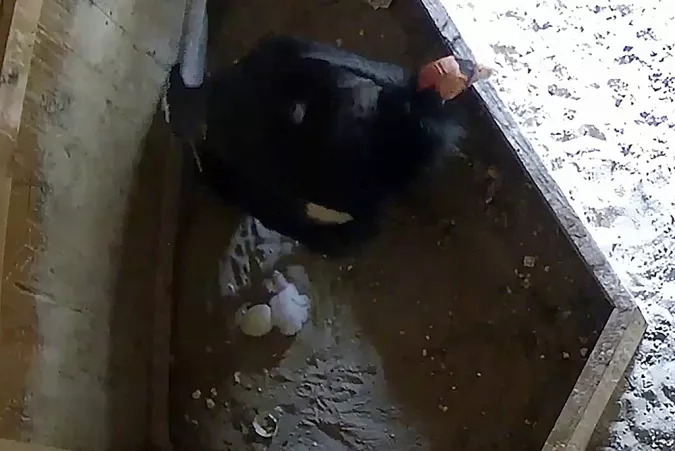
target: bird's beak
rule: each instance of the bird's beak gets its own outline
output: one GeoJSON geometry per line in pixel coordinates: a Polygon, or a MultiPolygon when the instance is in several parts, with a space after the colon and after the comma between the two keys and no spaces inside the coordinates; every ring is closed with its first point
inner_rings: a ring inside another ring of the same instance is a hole
{"type": "Polygon", "coordinates": [[[481,64],[477,64],[475,72],[473,76],[470,81],[470,84],[483,80],[490,78],[495,72],[493,68],[481,64]]]}

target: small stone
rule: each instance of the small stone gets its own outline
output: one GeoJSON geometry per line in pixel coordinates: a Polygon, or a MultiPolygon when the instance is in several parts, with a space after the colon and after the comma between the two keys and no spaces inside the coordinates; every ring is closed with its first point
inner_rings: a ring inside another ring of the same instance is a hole
{"type": "Polygon", "coordinates": [[[234,371],[233,377],[235,384],[241,384],[241,372],[237,371],[235,373],[234,371]]]}
{"type": "Polygon", "coordinates": [[[215,402],[210,398],[205,398],[205,402],[207,409],[213,409],[215,406],[215,402]]]}
{"type": "Polygon", "coordinates": [[[482,375],[482,373],[480,372],[478,372],[476,373],[477,377],[481,377],[482,375]]]}
{"type": "Polygon", "coordinates": [[[194,391],[193,391],[191,395],[192,399],[197,400],[201,397],[202,394],[200,390],[198,389],[194,391]]]}
{"type": "Polygon", "coordinates": [[[336,38],[336,42],[335,40],[337,46],[340,47],[341,47],[343,42],[342,39],[338,38],[337,40],[336,38]]]}
{"type": "Polygon", "coordinates": [[[426,349],[422,349],[422,356],[425,357],[427,356],[427,351],[426,349]]]}
{"type": "Polygon", "coordinates": [[[528,268],[531,268],[535,266],[536,261],[536,257],[532,256],[525,256],[523,259],[523,265],[528,268]]]}
{"type": "Polygon", "coordinates": [[[216,388],[212,387],[210,390],[211,397],[216,398],[218,394],[216,388]]]}
{"type": "Polygon", "coordinates": [[[588,348],[584,347],[580,349],[580,355],[585,358],[588,353],[588,348]]]}
{"type": "Polygon", "coordinates": [[[570,354],[566,352],[563,352],[562,355],[563,359],[565,359],[566,360],[570,358],[570,354]]]}

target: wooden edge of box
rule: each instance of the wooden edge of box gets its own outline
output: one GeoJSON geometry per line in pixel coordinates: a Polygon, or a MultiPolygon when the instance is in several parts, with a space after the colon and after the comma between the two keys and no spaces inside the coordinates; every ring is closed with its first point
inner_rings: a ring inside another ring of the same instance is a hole
{"type": "MultiPolygon", "coordinates": [[[[0,56],[2,65],[0,69],[0,275],[5,278],[5,249],[12,182],[14,160],[34,49],[35,41],[43,0],[10,0],[3,3],[0,31],[7,31],[6,42],[1,42],[0,56]]],[[[161,228],[158,232],[158,267],[156,271],[153,324],[152,329],[152,356],[149,366],[150,377],[148,446],[153,449],[165,451],[171,449],[169,438],[169,420],[168,401],[172,299],[173,252],[177,225],[178,193],[180,189],[181,162],[182,154],[178,151],[167,153],[163,187],[161,218],[161,228]]],[[[0,439],[0,451],[65,451],[60,449],[31,443],[0,439]]],[[[2,309],[2,288],[0,284],[0,322],[2,309]]]]}
{"type": "MultiPolygon", "coordinates": [[[[17,146],[17,140],[26,92],[28,76],[33,55],[34,45],[40,12],[42,7],[42,0],[11,0],[2,3],[1,29],[6,31],[5,41],[1,52],[2,58],[0,70],[0,176],[2,180],[0,187],[0,274],[4,280],[5,243],[9,218],[9,203],[12,187],[9,165],[17,146]]],[[[0,319],[2,308],[2,284],[0,284],[0,319]]]]}
{"type": "Polygon", "coordinates": [[[598,340],[544,445],[543,451],[582,451],[586,449],[593,433],[613,393],[637,350],[645,330],[646,322],[639,309],[621,311],[614,308],[598,340]]]}
{"type": "Polygon", "coordinates": [[[67,451],[60,448],[49,447],[42,445],[31,443],[14,441],[12,440],[0,439],[0,451],[67,451]]]}
{"type": "MultiPolygon", "coordinates": [[[[9,166],[17,146],[17,141],[34,47],[36,33],[43,0],[10,0],[2,2],[1,8],[0,25],[1,34],[0,67],[0,275],[4,281],[6,279],[4,266],[6,238],[9,220],[9,206],[12,189],[12,174],[9,166]]],[[[2,285],[0,282],[0,326],[2,311],[2,285]]]]}
{"type": "MultiPolygon", "coordinates": [[[[541,161],[535,150],[523,134],[489,80],[477,83],[473,89],[494,121],[496,126],[514,151],[514,156],[542,195],[554,216],[607,296],[614,308],[544,446],[543,451],[586,449],[592,433],[616,386],[635,353],[646,329],[646,322],[632,296],[626,289],[570,204],[541,161]]],[[[476,60],[440,0],[418,0],[424,7],[452,54],[467,59],[476,60]]]]}
{"type": "Polygon", "coordinates": [[[2,0],[0,3],[0,61],[3,61],[5,56],[6,46],[8,38],[15,7],[17,0],[2,0]]]}
{"type": "MultiPolygon", "coordinates": [[[[0,174],[0,275],[4,275],[4,257],[7,232],[9,209],[10,198],[12,186],[12,179],[4,174],[0,174]]],[[[0,286],[0,338],[2,335],[2,308],[1,283],[0,286]]]]}
{"type": "MultiPolygon", "coordinates": [[[[11,16],[2,18],[3,26],[7,28],[7,39],[2,53],[3,57],[0,72],[0,134],[2,138],[0,152],[2,167],[6,167],[17,143],[18,134],[33,53],[36,33],[43,0],[23,0],[16,1],[11,11],[11,16]]],[[[3,13],[6,8],[3,4],[3,13]]],[[[14,1],[10,0],[9,5],[14,1]]]]}

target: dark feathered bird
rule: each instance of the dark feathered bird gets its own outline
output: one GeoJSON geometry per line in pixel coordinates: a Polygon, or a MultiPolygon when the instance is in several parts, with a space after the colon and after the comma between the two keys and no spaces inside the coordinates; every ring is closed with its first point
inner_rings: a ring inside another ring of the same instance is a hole
{"type": "Polygon", "coordinates": [[[469,62],[447,57],[429,64],[411,75],[399,66],[374,61],[329,45],[283,36],[264,38],[253,50],[227,71],[212,78],[198,91],[185,90],[175,67],[168,96],[174,126],[181,134],[194,134],[196,122],[192,111],[178,111],[182,96],[206,95],[206,137],[198,146],[202,180],[219,195],[256,217],[265,225],[299,241],[318,252],[334,254],[345,250],[376,232],[379,207],[386,201],[396,197],[425,170],[455,151],[467,132],[461,105],[454,98],[471,83],[487,74],[482,67],[469,62]]]}

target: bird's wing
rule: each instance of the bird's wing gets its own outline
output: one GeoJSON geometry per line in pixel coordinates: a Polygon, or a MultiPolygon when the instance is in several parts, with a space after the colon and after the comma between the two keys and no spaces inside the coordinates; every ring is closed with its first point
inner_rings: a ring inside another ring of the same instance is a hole
{"type": "Polygon", "coordinates": [[[341,48],[326,44],[289,36],[275,35],[263,39],[252,53],[258,53],[269,61],[276,59],[277,61],[288,60],[299,57],[305,59],[310,59],[324,61],[337,68],[349,71],[360,77],[369,79],[381,85],[403,83],[408,77],[408,73],[398,65],[372,60],[341,48]],[[274,59],[268,56],[274,54],[274,59]]]}

